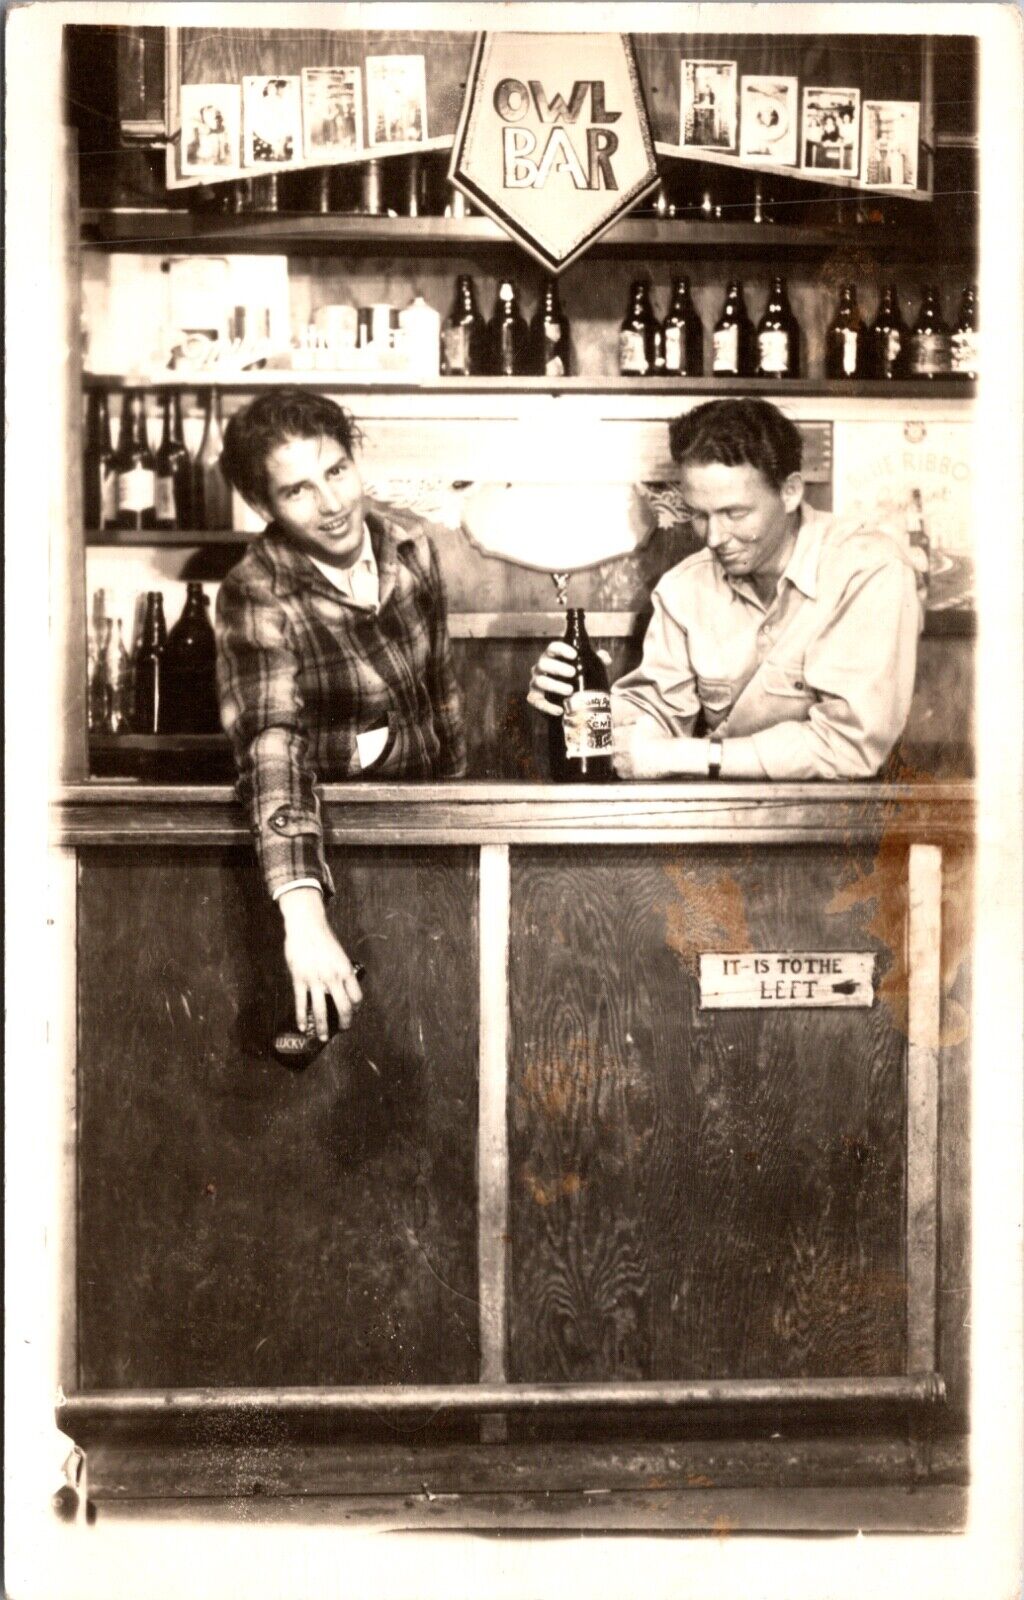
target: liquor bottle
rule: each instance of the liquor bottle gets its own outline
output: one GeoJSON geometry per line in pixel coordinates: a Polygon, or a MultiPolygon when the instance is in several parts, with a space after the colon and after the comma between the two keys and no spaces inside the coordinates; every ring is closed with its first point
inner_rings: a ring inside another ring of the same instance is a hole
{"type": "Polygon", "coordinates": [[[550,718],[548,731],[550,776],[556,782],[604,782],[613,779],[611,702],[607,670],[591,644],[585,625],[585,614],[582,608],[568,608],[564,638],[576,651],[575,674],[572,691],[565,701],[562,718],[550,718]]]}
{"type": "Polygon", "coordinates": [[[911,495],[905,518],[905,524],[913,565],[920,575],[920,584],[927,599],[930,571],[930,540],[928,536],[924,517],[921,490],[915,486],[911,491],[911,495]]]}
{"type": "Polygon", "coordinates": [[[229,529],[231,525],[231,509],[230,490],[219,466],[223,448],[223,436],[221,427],[218,389],[211,387],[207,399],[204,433],[195,464],[194,484],[198,527],[210,531],[229,529]]]}
{"type": "Polygon", "coordinates": [[[794,378],[799,376],[800,329],[789,303],[784,280],[781,276],[775,276],[766,308],[757,328],[758,376],[776,378],[794,378]]]}
{"type": "Polygon", "coordinates": [[[703,371],[703,326],[690,295],[689,280],[684,276],[673,278],[673,291],[669,309],[662,327],[662,338],[664,353],[664,371],[667,376],[700,376],[703,371]]]}
{"type": "Polygon", "coordinates": [[[620,327],[619,342],[619,369],[623,376],[653,376],[656,370],[658,325],[650,304],[648,286],[644,279],[632,282],[627,311],[620,327]]]}
{"type": "Polygon", "coordinates": [[[510,279],[500,281],[495,309],[488,328],[491,373],[500,376],[524,375],[528,369],[528,332],[526,323],[518,309],[516,290],[510,279]]]}
{"type": "Polygon", "coordinates": [[[83,509],[84,524],[87,529],[99,530],[114,526],[117,519],[115,454],[112,446],[107,395],[102,392],[92,392],[89,397],[84,458],[83,509]]]}
{"type": "Polygon", "coordinates": [[[904,376],[907,364],[908,348],[908,333],[900,312],[897,287],[894,282],[884,286],[877,316],[868,336],[868,370],[871,377],[891,381],[904,376]]]}
{"type": "Polygon", "coordinates": [[[933,285],[924,287],[921,308],[910,339],[909,375],[914,378],[930,380],[949,375],[951,366],[951,350],[949,330],[942,317],[941,304],[937,287],[933,285]]]}
{"type": "Polygon", "coordinates": [[[951,337],[951,372],[954,377],[967,380],[974,379],[978,376],[977,336],[977,292],[975,286],[967,286],[964,291],[951,337]]]}
{"type": "Polygon", "coordinates": [[[713,332],[713,375],[718,376],[748,376],[753,373],[755,336],[753,327],[747,311],[741,281],[733,279],[728,283],[725,304],[713,332]]]}
{"type": "Polygon", "coordinates": [[[477,376],[484,373],[486,366],[486,330],[484,321],[477,309],[473,281],[469,274],[458,275],[451,311],[444,324],[441,336],[442,358],[442,374],[448,376],[477,376]]]}
{"type": "Polygon", "coordinates": [[[551,377],[567,376],[571,371],[569,321],[561,309],[557,280],[548,276],[544,281],[541,298],[532,318],[529,331],[530,371],[536,375],[551,377]]]}
{"type": "Polygon", "coordinates": [[[139,733],[154,734],[161,731],[161,706],[163,683],[163,660],[167,636],[162,593],[150,590],[146,597],[146,607],[140,641],[135,653],[134,666],[133,719],[134,730],[139,733]]]}
{"type": "Polygon", "coordinates": [[[866,367],[866,341],[864,324],[858,304],[855,285],[848,283],[841,286],[839,303],[835,317],[826,334],[826,377],[834,379],[850,379],[864,377],[866,367]]]}
{"type": "Polygon", "coordinates": [[[117,735],[131,730],[128,712],[129,688],[129,662],[123,640],[121,619],[109,619],[105,621],[104,643],[97,670],[99,676],[97,725],[100,731],[117,735]]]}
{"type": "Polygon", "coordinates": [[[193,525],[193,481],[192,466],[182,435],[180,394],[165,392],[163,396],[163,425],[162,438],[155,460],[156,527],[170,529],[190,529],[193,525]]]}
{"type": "Polygon", "coordinates": [[[187,585],[187,598],[182,613],[167,635],[163,656],[163,685],[159,732],[172,734],[203,734],[219,732],[220,726],[215,674],[216,656],[215,635],[208,615],[202,583],[190,580],[187,585]]]}
{"type": "Polygon", "coordinates": [[[153,529],[155,525],[155,467],[147,436],[144,398],[137,390],[128,390],[124,397],[118,450],[116,460],[116,486],[117,528],[135,531],[153,529]]]}

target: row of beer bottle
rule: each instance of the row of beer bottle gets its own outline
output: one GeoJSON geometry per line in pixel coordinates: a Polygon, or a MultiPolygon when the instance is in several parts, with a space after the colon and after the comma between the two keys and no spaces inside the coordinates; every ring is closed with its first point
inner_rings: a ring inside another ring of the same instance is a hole
{"type": "Polygon", "coordinates": [[[486,321],[478,310],[473,279],[466,273],[457,277],[453,304],[441,330],[441,373],[446,376],[505,376],[528,375],[559,377],[570,375],[572,368],[569,322],[562,310],[556,279],[549,277],[544,280],[540,300],[529,324],[520,310],[517,287],[510,278],[500,280],[493,315],[486,321]]]}
{"type": "Polygon", "coordinates": [[[193,458],[184,441],[180,391],[162,390],[162,435],[155,453],[150,445],[145,392],[128,388],[123,396],[117,449],[113,448],[108,396],[100,390],[89,395],[84,456],[83,509],[86,529],[223,531],[231,528],[231,494],[219,466],[223,443],[218,390],[208,391],[202,439],[193,458]]]}
{"type": "Polygon", "coordinates": [[[215,675],[215,637],[202,584],[190,580],[182,613],[168,632],[166,625],[161,591],[148,591],[139,639],[131,655],[125,647],[121,618],[105,616],[102,593],[97,593],[99,615],[90,645],[88,715],[90,731],[109,734],[208,734],[220,731],[215,675]]]}

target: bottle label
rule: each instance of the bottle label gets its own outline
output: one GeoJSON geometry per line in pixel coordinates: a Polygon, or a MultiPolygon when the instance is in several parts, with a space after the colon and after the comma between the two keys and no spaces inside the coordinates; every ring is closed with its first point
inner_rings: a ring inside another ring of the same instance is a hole
{"type": "Polygon", "coordinates": [[[785,330],[767,330],[758,334],[759,364],[762,372],[784,374],[789,372],[789,338],[785,330]]]}
{"type": "Polygon", "coordinates": [[[643,333],[633,329],[624,329],[620,331],[619,348],[620,373],[624,375],[646,375],[648,367],[643,333]]]}
{"type": "Polygon", "coordinates": [[[977,374],[977,342],[974,330],[956,330],[952,335],[951,346],[951,372],[965,376],[977,374]]]}
{"type": "Polygon", "coordinates": [[[117,475],[116,497],[118,512],[143,512],[153,509],[155,502],[155,475],[153,471],[138,465],[128,472],[117,475]]]}
{"type": "Polygon", "coordinates": [[[895,368],[900,356],[902,348],[902,338],[899,329],[889,329],[884,335],[883,358],[884,366],[888,372],[895,368]]]}
{"type": "Polygon", "coordinates": [[[610,694],[600,690],[582,690],[568,697],[565,703],[564,722],[566,757],[570,759],[578,759],[610,754],[612,746],[612,719],[610,694]]]}
{"type": "Polygon", "coordinates": [[[516,374],[515,328],[511,322],[504,322],[500,325],[499,342],[499,370],[501,374],[510,376],[516,374]]]}
{"type": "Polygon", "coordinates": [[[933,375],[950,371],[950,348],[948,338],[937,332],[914,332],[911,342],[911,372],[916,375],[933,375]]]}
{"type": "Polygon", "coordinates": [[[544,372],[546,376],[565,376],[565,366],[559,350],[561,329],[557,322],[545,321],[544,326],[544,372]]]}
{"type": "Polygon", "coordinates": [[[468,375],[468,329],[463,325],[445,327],[442,334],[445,368],[448,375],[468,375]]]}
{"type": "Polygon", "coordinates": [[[839,329],[842,354],[842,371],[844,376],[855,376],[857,371],[859,339],[857,329],[839,329]]]}
{"type": "Polygon", "coordinates": [[[684,340],[682,327],[678,325],[671,325],[665,328],[664,336],[665,367],[667,372],[679,374],[684,374],[684,340]]]}
{"type": "Polygon", "coordinates": [[[738,356],[739,330],[736,325],[722,329],[716,329],[713,334],[713,369],[715,373],[725,373],[734,374],[738,373],[738,356]]]}
{"type": "Polygon", "coordinates": [[[155,505],[157,522],[176,524],[177,520],[177,513],[174,480],[172,476],[157,476],[155,482],[155,505]]]}
{"type": "Polygon", "coordinates": [[[117,512],[117,474],[111,467],[106,468],[100,467],[100,527],[107,527],[116,520],[117,512]]]}

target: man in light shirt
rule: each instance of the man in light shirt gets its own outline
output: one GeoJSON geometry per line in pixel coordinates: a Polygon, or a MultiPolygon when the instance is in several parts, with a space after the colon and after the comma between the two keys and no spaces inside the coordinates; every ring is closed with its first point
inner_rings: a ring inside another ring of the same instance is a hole
{"type": "MultiPolygon", "coordinates": [[[[615,769],[623,778],[702,777],[805,780],[868,778],[878,772],[903,731],[911,705],[922,612],[910,555],[889,535],[860,523],[817,512],[803,502],[800,432],[774,405],[754,398],[700,404],[669,425],[687,516],[706,546],[665,573],[653,592],[653,610],[640,665],[612,686],[615,769]]],[[[561,715],[561,701],[571,690],[573,648],[554,640],[534,666],[528,702],[548,715],[561,715]]]]}
{"type": "Polygon", "coordinates": [[[221,467],[227,479],[268,524],[220,586],[217,610],[218,676],[221,716],[239,767],[238,794],[248,811],[260,866],[284,919],[285,957],[293,982],[297,1022],[302,1029],[311,1011],[319,1038],[328,1038],[327,995],[332,998],[345,1028],[362,996],[351,962],[329,923],[325,902],[334,890],[324,853],[319,783],[363,778],[443,780],[465,774],[465,750],[461,696],[452,665],[443,587],[433,547],[418,521],[367,504],[355,455],[359,432],[349,413],[313,391],[269,390],[236,414],[227,424],[221,467]]]}

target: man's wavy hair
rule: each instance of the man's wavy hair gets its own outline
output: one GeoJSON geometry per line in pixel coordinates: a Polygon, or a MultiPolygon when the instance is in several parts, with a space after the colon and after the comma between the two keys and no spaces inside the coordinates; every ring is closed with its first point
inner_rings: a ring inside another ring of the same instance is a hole
{"type": "Polygon", "coordinates": [[[680,466],[719,463],[729,466],[751,465],[777,490],[792,473],[801,471],[802,441],[797,427],[771,403],[757,399],[740,398],[706,402],[675,419],[668,425],[672,459],[680,466]]]}
{"type": "Polygon", "coordinates": [[[219,461],[225,478],[246,499],[266,506],[268,498],[266,464],[269,453],[288,440],[326,437],[336,440],[351,458],[363,435],[350,412],[316,392],[286,388],[261,394],[229,419],[225,428],[223,453],[219,461]]]}

